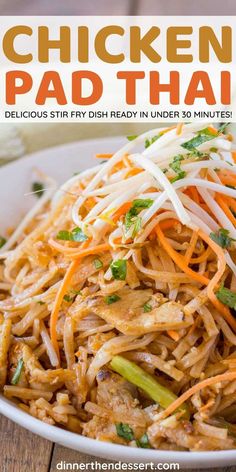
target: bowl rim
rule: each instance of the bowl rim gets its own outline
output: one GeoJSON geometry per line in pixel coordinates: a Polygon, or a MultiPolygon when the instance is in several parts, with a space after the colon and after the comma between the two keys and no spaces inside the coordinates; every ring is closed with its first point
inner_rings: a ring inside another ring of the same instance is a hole
{"type": "MultiPolygon", "coordinates": [[[[206,451],[193,452],[189,451],[176,451],[164,450],[144,449],[100,441],[83,436],[79,434],[68,431],[57,426],[47,424],[22,410],[12,401],[0,394],[0,413],[19,425],[44,438],[69,448],[106,459],[124,462],[135,463],[145,463],[152,462],[156,464],[164,462],[171,463],[177,463],[182,467],[200,468],[213,467],[236,465],[236,450],[206,451]]],[[[0,168],[0,180],[2,172],[11,172],[23,163],[32,165],[32,158],[38,159],[42,156],[48,155],[57,155],[56,159],[61,159],[61,152],[79,149],[84,146],[89,145],[91,146],[99,141],[105,143],[109,142],[120,145],[124,136],[110,136],[106,138],[97,138],[75,141],[57,146],[42,149],[26,155],[18,160],[11,161],[0,168]]],[[[24,173],[25,167],[22,171],[24,173]]]]}
{"type": "Polygon", "coordinates": [[[0,394],[0,413],[7,417],[21,426],[42,437],[69,448],[86,453],[91,455],[113,460],[120,460],[123,462],[129,462],[142,463],[151,462],[155,463],[166,462],[178,463],[182,466],[200,467],[211,467],[223,465],[234,465],[236,462],[236,450],[214,451],[198,451],[200,452],[144,449],[115,444],[96,440],[69,431],[54,425],[50,425],[34,417],[22,410],[15,404],[0,394]]]}

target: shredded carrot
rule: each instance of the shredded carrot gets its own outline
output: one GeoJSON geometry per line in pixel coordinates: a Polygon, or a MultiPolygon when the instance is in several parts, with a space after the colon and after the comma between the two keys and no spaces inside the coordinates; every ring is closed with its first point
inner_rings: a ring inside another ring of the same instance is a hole
{"type": "Polygon", "coordinates": [[[167,333],[174,341],[178,342],[180,338],[180,335],[178,331],[172,330],[168,330],[167,333]]]}
{"type": "Polygon", "coordinates": [[[179,268],[180,267],[183,272],[190,276],[199,283],[202,284],[206,285],[209,283],[209,279],[200,274],[195,272],[190,268],[188,266],[184,258],[174,250],[165,237],[159,225],[157,225],[155,229],[156,229],[156,233],[159,240],[162,245],[166,251],[176,264],[179,268]]]}
{"type": "Polygon", "coordinates": [[[176,133],[177,135],[181,135],[182,131],[182,130],[184,123],[178,123],[178,125],[176,127],[176,133]]]}
{"type": "Polygon", "coordinates": [[[137,175],[138,174],[142,172],[142,169],[135,168],[131,168],[133,169],[128,170],[126,176],[125,174],[125,178],[126,178],[137,175]]]}
{"type": "Polygon", "coordinates": [[[190,189],[192,199],[198,204],[200,203],[199,193],[198,192],[196,188],[197,187],[192,186],[190,188],[189,186],[189,191],[190,189]]]}
{"type": "Polygon", "coordinates": [[[187,265],[189,265],[190,260],[196,246],[198,238],[198,235],[196,231],[193,231],[188,248],[187,249],[184,257],[187,265]]]}
{"type": "MultiPolygon", "coordinates": [[[[77,253],[78,251],[78,247],[68,247],[56,241],[52,238],[50,238],[48,242],[49,245],[53,248],[59,252],[63,253],[65,256],[77,253]]],[[[91,243],[91,239],[90,239],[85,242],[91,243]]],[[[80,249],[83,247],[81,244],[80,249]]]]}
{"type": "Polygon", "coordinates": [[[109,158],[113,157],[113,154],[107,153],[98,153],[100,154],[96,154],[96,158],[107,159],[111,159],[109,158]]]}
{"type": "Polygon", "coordinates": [[[110,171],[109,175],[111,175],[116,172],[124,169],[124,164],[123,160],[120,161],[116,163],[118,164],[115,164],[112,171],[110,171]]]}
{"type": "Polygon", "coordinates": [[[222,209],[233,225],[236,226],[236,219],[232,212],[231,212],[227,202],[229,200],[222,195],[216,194],[215,199],[222,209]]]}
{"type": "Polygon", "coordinates": [[[103,243],[90,248],[80,250],[76,253],[71,256],[74,259],[96,254],[101,253],[105,251],[107,251],[111,249],[111,246],[107,243],[103,243]]]}
{"type": "Polygon", "coordinates": [[[222,314],[224,318],[229,324],[236,333],[236,319],[232,315],[228,307],[221,303],[217,298],[214,291],[217,287],[217,285],[224,273],[226,267],[226,263],[225,259],[224,252],[221,247],[217,244],[207,235],[201,230],[199,230],[198,233],[203,240],[210,246],[214,253],[216,253],[218,260],[218,269],[216,273],[210,281],[207,288],[207,293],[208,297],[217,310],[222,314]]]}
{"type": "Polygon", "coordinates": [[[229,206],[236,214],[236,199],[235,201],[232,197],[228,197],[229,206]]]}
{"type": "Polygon", "coordinates": [[[170,218],[171,219],[162,220],[159,224],[162,230],[165,230],[170,229],[175,226],[181,224],[178,220],[170,218]]]}
{"type": "Polygon", "coordinates": [[[229,372],[211,377],[199,382],[185,392],[163,411],[160,415],[161,418],[165,418],[172,414],[178,408],[193,395],[204,388],[208,387],[208,386],[227,381],[230,381],[236,379],[236,371],[231,371],[233,372],[229,372]]]}
{"type": "Polygon", "coordinates": [[[88,211],[92,209],[95,206],[96,202],[95,198],[93,197],[88,197],[86,200],[85,206],[88,211]]]}
{"type": "Polygon", "coordinates": [[[218,175],[222,183],[226,185],[236,186],[236,175],[230,171],[225,169],[223,170],[218,171],[218,175]]]}
{"type": "Polygon", "coordinates": [[[227,186],[227,185],[229,186],[236,187],[236,180],[233,178],[229,176],[220,176],[220,179],[222,183],[223,184],[227,186]]]}
{"type": "Polygon", "coordinates": [[[236,152],[234,152],[236,151],[232,152],[232,157],[235,163],[236,163],[236,152]]]}
{"type": "Polygon", "coordinates": [[[213,406],[215,403],[215,399],[209,399],[206,404],[202,406],[199,410],[201,411],[199,412],[203,412],[209,409],[209,407],[213,406]]]}
{"type": "Polygon", "coordinates": [[[208,246],[206,250],[199,256],[195,258],[191,258],[189,262],[189,263],[194,264],[198,264],[204,262],[209,256],[212,252],[211,248],[208,246]]]}
{"type": "Polygon", "coordinates": [[[182,192],[185,194],[191,198],[192,198],[192,193],[191,195],[190,187],[188,187],[182,192]]]}
{"type": "Polygon", "coordinates": [[[129,211],[132,205],[132,202],[126,202],[113,214],[112,218],[113,222],[117,222],[118,219],[123,215],[129,211]]]}

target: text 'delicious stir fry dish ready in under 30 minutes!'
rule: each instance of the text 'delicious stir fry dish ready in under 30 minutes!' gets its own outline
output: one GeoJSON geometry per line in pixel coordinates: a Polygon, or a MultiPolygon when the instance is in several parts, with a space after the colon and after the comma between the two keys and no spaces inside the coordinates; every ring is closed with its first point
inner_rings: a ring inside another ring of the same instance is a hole
{"type": "Polygon", "coordinates": [[[0,383],[3,394],[26,412],[43,421],[98,440],[142,448],[196,451],[230,449],[236,448],[236,172],[233,137],[227,132],[227,124],[216,127],[209,124],[193,123],[152,130],[140,136],[129,136],[125,146],[113,154],[98,154],[98,165],[75,175],[56,191],[54,183],[49,176],[43,176],[43,183],[35,183],[34,191],[40,198],[8,240],[1,238],[0,298],[0,383]]]}

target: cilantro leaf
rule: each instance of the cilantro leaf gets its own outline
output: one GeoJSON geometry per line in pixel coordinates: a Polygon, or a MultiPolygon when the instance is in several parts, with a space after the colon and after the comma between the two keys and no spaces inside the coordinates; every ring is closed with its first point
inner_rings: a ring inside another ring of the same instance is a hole
{"type": "Polygon", "coordinates": [[[135,140],[138,136],[139,135],[130,135],[132,136],[127,136],[128,141],[131,141],[135,140]]]}
{"type": "Polygon", "coordinates": [[[224,249],[230,247],[232,242],[235,240],[228,235],[230,234],[229,230],[227,230],[223,228],[222,228],[216,233],[211,232],[210,234],[210,238],[217,244],[224,249]]]}
{"type": "Polygon", "coordinates": [[[151,447],[147,433],[144,433],[142,437],[138,440],[136,440],[136,443],[138,447],[143,448],[151,448],[151,447]]]}
{"type": "Polygon", "coordinates": [[[96,258],[94,261],[94,263],[95,269],[99,269],[103,267],[103,263],[100,259],[96,258]]]}
{"type": "Polygon", "coordinates": [[[125,217],[125,230],[127,231],[132,227],[130,226],[134,226],[132,234],[133,238],[138,232],[141,228],[141,218],[137,216],[142,210],[148,208],[153,204],[153,200],[151,199],[137,199],[135,200],[134,200],[130,209],[126,214],[125,217]]]}
{"type": "Polygon", "coordinates": [[[113,261],[110,265],[111,271],[114,279],[119,280],[124,280],[126,279],[127,269],[127,261],[124,259],[117,259],[119,260],[113,261]]]}
{"type": "Polygon", "coordinates": [[[59,231],[56,237],[57,237],[57,239],[70,241],[77,242],[82,242],[88,239],[88,237],[84,234],[80,228],[76,227],[71,231],[63,230],[59,231]]]}
{"type": "Polygon", "coordinates": [[[147,301],[143,306],[144,312],[146,313],[152,311],[152,307],[147,301]]]}
{"type": "Polygon", "coordinates": [[[44,187],[42,183],[40,182],[33,182],[32,187],[32,193],[33,191],[38,198],[39,198],[43,195],[44,191],[44,187]]]}
{"type": "Polygon", "coordinates": [[[5,245],[6,241],[6,239],[4,237],[0,236],[0,248],[1,248],[5,245]]]}
{"type": "Polygon", "coordinates": [[[113,295],[109,295],[104,298],[105,303],[108,305],[112,304],[120,300],[121,299],[118,295],[114,294],[113,295]]]}
{"type": "Polygon", "coordinates": [[[184,160],[184,156],[182,155],[176,155],[173,159],[169,166],[177,175],[177,176],[172,179],[171,180],[172,183],[185,177],[186,176],[186,172],[181,169],[181,161],[184,160]]]}
{"type": "Polygon", "coordinates": [[[72,298],[69,294],[65,294],[63,298],[63,300],[69,303],[70,302],[74,299],[74,295],[72,298]]]}
{"type": "Polygon", "coordinates": [[[151,199],[135,199],[132,204],[131,210],[132,209],[134,210],[132,211],[137,211],[138,209],[142,210],[143,209],[149,208],[153,203],[153,200],[151,199]]]}
{"type": "Polygon", "coordinates": [[[128,441],[130,441],[134,439],[134,434],[132,429],[128,424],[124,423],[120,423],[116,424],[116,429],[117,435],[127,440],[128,441]]]}
{"type": "Polygon", "coordinates": [[[140,230],[142,226],[142,221],[141,217],[137,216],[135,219],[134,226],[133,224],[132,238],[134,238],[140,230]]]}
{"type": "Polygon", "coordinates": [[[70,293],[64,295],[63,300],[69,303],[70,302],[74,301],[77,295],[81,295],[81,291],[80,291],[73,289],[68,292],[70,293]]]}
{"type": "Polygon", "coordinates": [[[159,133],[159,134],[155,136],[150,139],[146,139],[145,142],[145,148],[147,148],[151,146],[154,142],[161,137],[161,133],[159,133]]]}
{"type": "Polygon", "coordinates": [[[195,148],[206,142],[215,138],[218,136],[219,130],[218,133],[212,132],[209,128],[205,128],[198,132],[196,136],[188,141],[182,144],[181,146],[186,149],[190,151],[195,150],[195,148]]]}
{"type": "Polygon", "coordinates": [[[221,286],[219,290],[216,293],[217,298],[224,304],[228,306],[232,309],[236,310],[236,293],[227,288],[223,286],[221,286]]]}
{"type": "Polygon", "coordinates": [[[14,385],[18,384],[18,382],[19,382],[22,371],[24,364],[24,362],[22,358],[21,358],[18,363],[15,371],[11,381],[11,384],[14,385]]]}

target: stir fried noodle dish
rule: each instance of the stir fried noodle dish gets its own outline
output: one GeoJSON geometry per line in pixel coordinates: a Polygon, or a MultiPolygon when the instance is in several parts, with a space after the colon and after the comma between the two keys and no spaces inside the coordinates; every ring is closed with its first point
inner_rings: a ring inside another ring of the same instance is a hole
{"type": "Polygon", "coordinates": [[[99,440],[141,448],[194,451],[236,449],[236,171],[234,145],[225,124],[216,128],[209,124],[195,123],[155,129],[139,136],[129,136],[124,147],[113,154],[97,154],[98,165],[75,175],[58,189],[50,177],[42,175],[44,189],[40,188],[37,202],[6,242],[2,237],[0,280],[0,381],[2,393],[24,411],[45,422],[99,440]]]}

